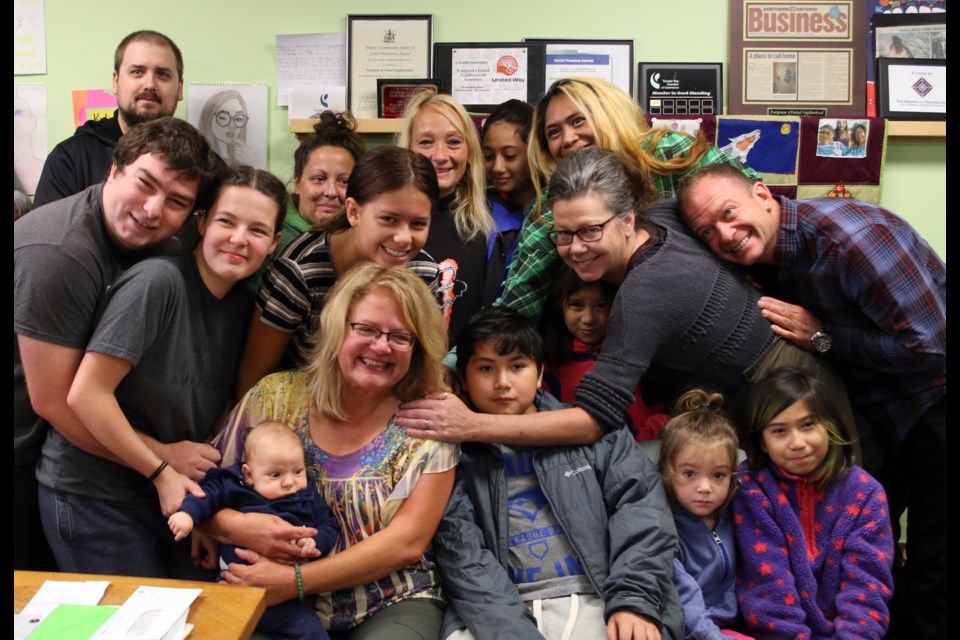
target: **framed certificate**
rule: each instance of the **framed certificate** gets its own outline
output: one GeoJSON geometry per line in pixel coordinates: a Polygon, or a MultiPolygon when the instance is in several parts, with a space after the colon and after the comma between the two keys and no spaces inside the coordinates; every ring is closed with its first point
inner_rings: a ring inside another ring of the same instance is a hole
{"type": "Polygon", "coordinates": [[[890,58],[879,58],[878,63],[877,83],[878,87],[878,112],[881,117],[896,120],[946,120],[946,59],[890,58]]]}
{"type": "Polygon", "coordinates": [[[730,32],[727,82],[729,87],[727,111],[734,114],[783,116],[860,117],[866,112],[866,14],[868,2],[861,0],[730,0],[730,32]]]}
{"type": "Polygon", "coordinates": [[[439,92],[439,84],[431,79],[377,79],[378,117],[389,119],[402,118],[409,102],[421,92],[428,91],[435,94],[439,92]]]}
{"type": "Polygon", "coordinates": [[[348,15],[347,44],[347,105],[356,118],[377,118],[378,112],[377,78],[426,78],[431,75],[432,63],[432,15],[348,15]]]}
{"type": "Polygon", "coordinates": [[[435,43],[435,66],[434,78],[440,83],[441,92],[450,94],[471,111],[488,113],[499,104],[510,99],[519,99],[535,105],[545,90],[544,75],[545,46],[541,43],[520,42],[516,43],[435,43]]]}
{"type": "Polygon", "coordinates": [[[592,40],[524,38],[524,42],[541,43],[545,44],[545,86],[549,87],[555,81],[565,77],[578,76],[595,77],[610,81],[619,86],[629,95],[633,97],[634,40],[592,40]]]}
{"type": "Polygon", "coordinates": [[[637,100],[646,113],[655,116],[678,116],[723,115],[724,111],[722,76],[722,63],[642,63],[638,63],[638,83],[637,100]]]}

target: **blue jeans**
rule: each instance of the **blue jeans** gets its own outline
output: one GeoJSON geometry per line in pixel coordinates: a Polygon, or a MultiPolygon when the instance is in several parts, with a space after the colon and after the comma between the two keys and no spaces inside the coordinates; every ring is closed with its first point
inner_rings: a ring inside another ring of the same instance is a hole
{"type": "Polygon", "coordinates": [[[122,575],[207,581],[214,580],[217,572],[196,567],[191,560],[191,547],[189,538],[175,542],[157,503],[138,505],[123,505],[110,503],[76,494],[56,491],[41,484],[39,490],[40,513],[46,537],[54,553],[60,570],[65,572],[122,575]]]}

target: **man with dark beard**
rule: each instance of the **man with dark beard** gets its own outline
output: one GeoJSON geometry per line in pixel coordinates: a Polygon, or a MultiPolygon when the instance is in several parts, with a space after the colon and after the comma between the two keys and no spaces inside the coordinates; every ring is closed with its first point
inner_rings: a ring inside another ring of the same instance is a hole
{"type": "Polygon", "coordinates": [[[113,80],[113,89],[119,107],[112,117],[101,120],[89,120],[76,130],[74,135],[58,144],[47,157],[35,194],[34,205],[39,206],[79,192],[104,180],[111,167],[113,151],[121,136],[136,124],[174,114],[178,102],[183,99],[183,60],[180,50],[169,37],[154,31],[143,30],[132,33],[122,40],[115,52],[113,80]]]}

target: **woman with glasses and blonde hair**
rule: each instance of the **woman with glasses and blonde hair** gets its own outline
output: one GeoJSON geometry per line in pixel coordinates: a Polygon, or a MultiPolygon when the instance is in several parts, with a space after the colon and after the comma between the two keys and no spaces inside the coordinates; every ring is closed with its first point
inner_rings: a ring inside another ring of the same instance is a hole
{"type": "Polygon", "coordinates": [[[376,637],[403,640],[438,636],[444,608],[430,543],[452,488],[459,451],[457,446],[409,437],[393,416],[400,403],[433,392],[445,392],[441,360],[448,346],[440,312],[430,289],[410,270],[367,262],[346,273],[331,291],[320,318],[315,349],[305,368],[269,375],[254,386],[236,406],[217,442],[225,466],[242,459],[244,433],[263,421],[279,421],[295,432],[304,445],[307,473],[333,511],[341,531],[333,554],[304,564],[295,540],[304,536],[304,529],[263,514],[221,511],[214,517],[212,531],[218,539],[242,548],[237,553],[251,565],[231,564],[223,576],[228,583],[266,587],[268,604],[317,593],[317,611],[325,628],[346,633],[340,637],[376,637]]]}
{"type": "Polygon", "coordinates": [[[755,180],[760,180],[756,173],[713,146],[700,133],[696,136],[667,129],[651,129],[640,107],[621,88],[602,79],[573,77],[555,81],[539,102],[535,111],[528,148],[529,163],[538,204],[522,231],[499,303],[511,307],[536,320],[541,314],[559,258],[555,246],[547,236],[553,221],[551,209],[544,205],[545,189],[560,162],[575,150],[592,147],[610,150],[628,158],[651,180],[655,198],[672,198],[679,179],[699,166],[716,163],[730,163],[755,180]]]}
{"type": "Polygon", "coordinates": [[[198,127],[216,153],[229,165],[254,165],[253,155],[246,143],[246,128],[249,118],[246,104],[241,92],[232,89],[218,92],[209,98],[203,106],[198,127]]]}
{"type": "Polygon", "coordinates": [[[433,211],[429,236],[423,249],[436,260],[440,268],[440,296],[444,317],[452,341],[469,318],[482,307],[493,302],[502,274],[488,274],[489,239],[495,234],[494,223],[486,199],[485,165],[477,128],[463,106],[449,95],[424,92],[417,96],[407,107],[402,128],[397,137],[397,145],[429,158],[435,170],[440,190],[440,198],[433,211]]]}

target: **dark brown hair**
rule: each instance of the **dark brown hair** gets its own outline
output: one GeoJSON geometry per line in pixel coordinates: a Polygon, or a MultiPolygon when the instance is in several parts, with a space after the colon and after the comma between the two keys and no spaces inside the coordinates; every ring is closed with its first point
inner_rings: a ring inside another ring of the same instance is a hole
{"type": "Polygon", "coordinates": [[[123,60],[127,46],[134,42],[147,42],[156,46],[166,47],[172,50],[175,57],[178,80],[182,81],[184,68],[182,53],[175,43],[168,37],[158,32],[150,30],[141,30],[132,33],[125,37],[120,43],[115,51],[114,62],[114,71],[119,73],[123,60]]]}
{"type": "Polygon", "coordinates": [[[818,379],[804,370],[794,367],[784,367],[775,370],[761,380],[750,385],[746,390],[742,404],[738,405],[737,421],[745,437],[745,448],[750,468],[755,470],[773,464],[763,445],[763,432],[776,416],[797,402],[804,402],[817,422],[825,429],[829,440],[828,452],[818,468],[808,475],[821,491],[845,476],[852,462],[852,448],[843,436],[842,422],[835,398],[818,379]]]}
{"type": "Polygon", "coordinates": [[[135,125],[122,137],[113,152],[113,162],[117,171],[121,172],[143,155],[150,154],[162,159],[168,170],[179,173],[184,177],[198,182],[198,203],[206,202],[210,194],[206,193],[214,176],[224,165],[223,160],[213,151],[204,137],[194,126],[185,121],[168,116],[135,125]]]}
{"type": "MultiPolygon", "coordinates": [[[[286,214],[287,206],[287,193],[284,184],[270,172],[245,165],[228,166],[218,172],[208,190],[210,197],[209,207],[213,205],[223,188],[230,186],[244,187],[253,189],[271,199],[277,207],[277,213],[274,226],[274,233],[280,231],[286,214]]],[[[203,206],[204,210],[208,209],[208,206],[203,206]]]]}
{"type": "MultiPolygon", "coordinates": [[[[366,153],[357,164],[349,179],[346,194],[346,198],[353,198],[359,205],[363,205],[383,194],[402,189],[409,186],[424,194],[429,199],[432,209],[439,197],[439,188],[435,169],[430,161],[424,156],[404,148],[393,146],[383,146],[366,153]]],[[[338,212],[319,226],[322,231],[332,232],[350,227],[344,207],[338,212]]]]}

